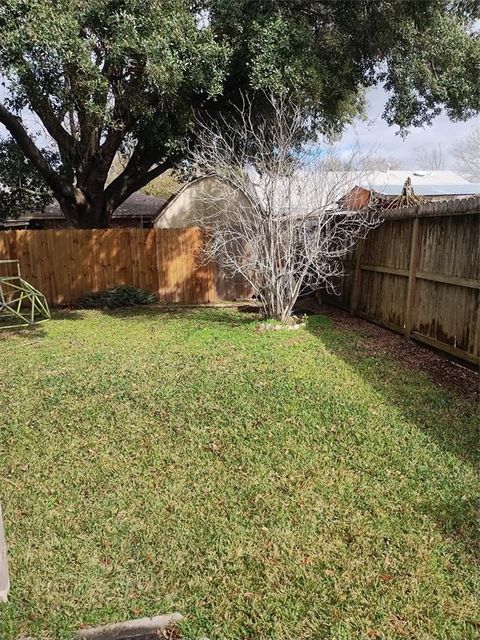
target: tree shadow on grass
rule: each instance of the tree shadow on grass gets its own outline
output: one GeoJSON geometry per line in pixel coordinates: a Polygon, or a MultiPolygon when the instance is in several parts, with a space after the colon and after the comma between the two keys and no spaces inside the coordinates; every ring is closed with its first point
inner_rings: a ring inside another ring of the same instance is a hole
{"type": "MultiPolygon", "coordinates": [[[[479,466],[479,427],[475,415],[478,411],[478,394],[469,394],[461,384],[458,391],[442,388],[426,371],[413,371],[389,352],[383,353],[377,349],[372,354],[368,347],[369,338],[354,331],[335,327],[330,319],[324,316],[311,316],[307,323],[307,330],[318,339],[325,349],[347,364],[352,371],[383,397],[395,412],[422,431],[444,451],[453,455],[475,469],[479,466]]],[[[421,509],[435,521],[446,537],[456,537],[476,558],[480,550],[477,520],[477,510],[471,499],[459,495],[440,503],[425,503],[421,509]]],[[[412,344],[411,349],[418,349],[420,359],[424,350],[423,346],[412,344]]],[[[460,492],[452,485],[450,495],[460,492]]],[[[451,372],[455,375],[455,368],[453,364],[451,372]]]]}
{"type": "MultiPolygon", "coordinates": [[[[479,395],[477,390],[465,388],[460,382],[456,390],[454,380],[450,380],[449,389],[439,386],[427,370],[418,370],[413,373],[410,367],[389,351],[384,353],[378,349],[371,351],[368,344],[370,338],[351,330],[346,331],[335,327],[329,318],[323,316],[311,316],[307,324],[307,330],[319,340],[327,350],[333,353],[350,366],[352,370],[376,390],[409,421],[415,424],[435,439],[442,448],[474,465],[478,465],[479,461],[478,454],[479,440],[478,426],[473,418],[478,406],[479,395]],[[461,432],[453,429],[446,430],[444,420],[446,413],[459,410],[464,411],[466,419],[461,432]]],[[[462,370],[453,364],[449,370],[450,376],[462,376],[462,370]]],[[[421,345],[411,344],[409,348],[418,351],[418,358],[421,359],[425,350],[421,345]]],[[[444,361],[442,357],[430,354],[428,358],[444,361]]]]}
{"type": "Polygon", "coordinates": [[[55,308],[51,310],[51,318],[47,320],[31,325],[20,325],[16,327],[7,328],[5,322],[0,322],[0,351],[3,345],[7,345],[14,338],[22,339],[27,341],[38,340],[45,338],[48,324],[52,322],[61,321],[76,321],[83,320],[83,315],[79,310],[55,308]]]}
{"type": "Polygon", "coordinates": [[[0,353],[4,347],[5,348],[14,344],[18,345],[17,340],[24,340],[28,342],[39,340],[45,337],[46,334],[44,324],[43,322],[42,324],[38,324],[29,326],[21,326],[13,328],[2,327],[0,323],[0,353]]]}
{"type": "Polygon", "coordinates": [[[71,308],[56,308],[52,310],[52,321],[80,321],[84,319],[84,315],[82,310],[75,309],[71,308]]]}

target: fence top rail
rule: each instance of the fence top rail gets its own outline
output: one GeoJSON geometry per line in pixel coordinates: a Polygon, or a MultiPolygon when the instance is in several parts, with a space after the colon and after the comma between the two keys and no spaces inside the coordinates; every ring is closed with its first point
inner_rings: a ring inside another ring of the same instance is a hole
{"type": "Polygon", "coordinates": [[[480,213],[480,194],[479,196],[449,200],[429,202],[415,206],[392,210],[383,211],[379,216],[384,220],[398,220],[419,217],[435,217],[457,215],[472,215],[480,213]]]}
{"type": "Polygon", "coordinates": [[[178,232],[185,233],[193,229],[198,232],[203,231],[204,228],[197,225],[193,225],[186,227],[150,228],[122,227],[98,228],[84,229],[68,227],[45,229],[4,229],[0,227],[0,237],[4,235],[8,235],[14,238],[21,236],[27,237],[33,234],[38,235],[44,234],[51,235],[65,235],[65,233],[82,235],[115,236],[127,235],[132,232],[139,233],[146,236],[150,234],[165,235],[169,234],[173,235],[178,232]]]}

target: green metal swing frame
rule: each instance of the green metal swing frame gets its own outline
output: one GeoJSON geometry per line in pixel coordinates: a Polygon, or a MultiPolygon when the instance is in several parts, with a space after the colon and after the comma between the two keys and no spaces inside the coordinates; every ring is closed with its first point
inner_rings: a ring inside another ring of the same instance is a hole
{"type": "Polygon", "coordinates": [[[5,265],[14,265],[15,274],[6,276],[0,275],[0,318],[5,317],[14,318],[18,321],[13,324],[0,325],[0,329],[8,329],[35,325],[51,319],[51,315],[46,297],[29,283],[21,277],[19,260],[0,260],[0,266],[5,265]]]}

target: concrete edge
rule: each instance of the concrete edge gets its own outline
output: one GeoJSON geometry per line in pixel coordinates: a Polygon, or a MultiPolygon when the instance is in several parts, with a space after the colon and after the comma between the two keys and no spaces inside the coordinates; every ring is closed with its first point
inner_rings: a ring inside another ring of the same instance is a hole
{"type": "Polygon", "coordinates": [[[77,631],[74,636],[74,640],[120,640],[124,638],[130,638],[149,633],[156,633],[163,632],[171,626],[179,622],[183,617],[179,612],[165,614],[152,617],[136,619],[123,622],[88,628],[77,631]]]}
{"type": "Polygon", "coordinates": [[[8,596],[10,588],[10,584],[8,566],[7,549],[4,530],[2,510],[0,504],[0,603],[6,603],[8,600],[8,596]]]}

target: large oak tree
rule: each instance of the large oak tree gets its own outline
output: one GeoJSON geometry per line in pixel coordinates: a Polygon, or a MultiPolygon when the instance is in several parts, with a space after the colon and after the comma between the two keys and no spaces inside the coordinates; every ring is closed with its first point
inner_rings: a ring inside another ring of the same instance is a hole
{"type": "Polygon", "coordinates": [[[230,112],[242,93],[258,94],[257,112],[267,108],[261,98],[265,91],[288,92],[305,111],[305,133],[337,131],[362,110],[365,89],[381,82],[390,93],[383,117],[401,129],[429,122],[444,108],[451,119],[465,119],[480,110],[479,68],[480,48],[473,26],[477,3],[466,0],[184,0],[8,0],[0,5],[0,73],[9,97],[0,100],[0,121],[58,201],[70,224],[81,227],[105,227],[112,213],[129,195],[181,160],[195,117],[230,112]],[[56,166],[35,141],[25,113],[37,116],[61,161],[56,166]],[[130,162],[110,184],[107,179],[114,157],[127,148],[130,162]]]}

